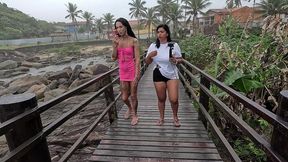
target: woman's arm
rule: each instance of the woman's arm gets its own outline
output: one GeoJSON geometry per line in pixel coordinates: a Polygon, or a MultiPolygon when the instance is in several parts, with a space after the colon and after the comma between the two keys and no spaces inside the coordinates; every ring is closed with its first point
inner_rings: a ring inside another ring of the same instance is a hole
{"type": "Polygon", "coordinates": [[[114,61],[117,60],[117,47],[113,47],[115,46],[111,47],[113,48],[111,59],[114,61]]]}
{"type": "Polygon", "coordinates": [[[112,41],[112,46],[113,50],[112,48],[112,54],[111,58],[113,61],[117,60],[117,55],[118,57],[117,52],[117,48],[119,43],[119,39],[118,36],[114,36],[114,37],[112,41]]]}
{"type": "Polygon", "coordinates": [[[149,53],[145,59],[146,64],[148,64],[148,65],[152,63],[153,59],[151,58],[154,57],[157,55],[157,51],[153,51],[149,53]]]}
{"type": "Polygon", "coordinates": [[[137,39],[133,39],[134,50],[135,60],[136,74],[136,76],[139,80],[140,76],[141,67],[140,58],[140,54],[139,43],[137,39]]]}

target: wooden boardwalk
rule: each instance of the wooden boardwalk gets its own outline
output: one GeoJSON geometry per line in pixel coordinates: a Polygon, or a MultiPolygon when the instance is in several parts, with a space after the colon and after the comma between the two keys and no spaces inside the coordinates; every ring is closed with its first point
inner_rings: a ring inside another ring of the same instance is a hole
{"type": "Polygon", "coordinates": [[[202,123],[197,120],[198,114],[193,108],[191,101],[185,93],[184,89],[181,84],[180,90],[179,109],[179,118],[181,123],[181,127],[174,127],[173,124],[172,111],[168,100],[166,103],[165,118],[165,122],[163,126],[157,126],[156,122],[159,117],[159,114],[157,106],[157,98],[152,79],[152,65],[147,70],[139,83],[138,90],[138,96],[139,104],[138,108],[139,122],[137,126],[130,126],[130,120],[125,120],[123,117],[127,109],[125,105],[118,114],[119,119],[113,123],[93,154],[90,160],[93,161],[141,161],[145,162],[162,161],[164,162],[169,161],[183,161],[204,162],[211,161],[215,162],[222,161],[214,144],[211,139],[208,138],[208,135],[202,123]]]}

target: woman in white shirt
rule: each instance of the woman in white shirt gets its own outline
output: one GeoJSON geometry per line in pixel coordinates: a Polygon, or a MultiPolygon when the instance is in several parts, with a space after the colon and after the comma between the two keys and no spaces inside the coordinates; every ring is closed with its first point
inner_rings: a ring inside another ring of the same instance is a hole
{"type": "Polygon", "coordinates": [[[160,117],[158,121],[157,120],[157,125],[164,125],[164,120],[165,102],[167,97],[166,92],[168,92],[168,96],[171,106],[173,113],[173,122],[175,127],[179,127],[180,125],[179,119],[177,113],[178,115],[178,108],[179,104],[178,99],[179,79],[178,72],[176,65],[182,61],[182,57],[180,48],[178,44],[171,41],[170,32],[169,28],[166,24],[162,24],[157,26],[156,30],[157,34],[157,38],[156,42],[151,44],[147,51],[146,60],[145,60],[147,64],[151,64],[153,62],[155,65],[153,72],[153,80],[156,91],[158,98],[158,106],[160,117]]]}

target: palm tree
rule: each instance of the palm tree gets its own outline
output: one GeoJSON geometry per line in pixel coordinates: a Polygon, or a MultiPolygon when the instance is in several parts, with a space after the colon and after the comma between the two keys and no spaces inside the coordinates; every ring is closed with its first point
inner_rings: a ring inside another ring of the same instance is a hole
{"type": "Polygon", "coordinates": [[[174,1],[173,3],[173,0],[157,0],[158,5],[154,7],[158,8],[157,9],[158,13],[158,15],[162,17],[162,23],[167,24],[167,20],[169,19],[168,14],[169,16],[169,11],[172,4],[173,6],[174,1]]]}
{"type": "Polygon", "coordinates": [[[240,7],[242,6],[241,0],[226,0],[227,6],[227,8],[232,8],[237,7],[235,8],[240,7]]]}
{"type": "Polygon", "coordinates": [[[83,19],[84,18],[86,22],[86,32],[87,30],[89,34],[88,35],[88,40],[89,38],[92,25],[92,20],[93,22],[94,16],[93,17],[92,13],[85,11],[82,15],[83,19]]]}
{"type": "Polygon", "coordinates": [[[146,4],[146,1],[138,0],[132,0],[132,3],[129,3],[127,4],[131,6],[129,16],[130,14],[132,19],[134,16],[137,20],[137,24],[138,36],[138,40],[140,37],[139,33],[140,23],[139,25],[142,16],[144,16],[145,12],[147,9],[147,8],[143,6],[146,4]]]}
{"type": "Polygon", "coordinates": [[[69,2],[67,6],[66,4],[67,10],[68,14],[69,13],[66,17],[65,15],[65,18],[70,18],[72,21],[73,27],[74,25],[74,29],[76,40],[77,41],[78,41],[77,32],[77,21],[76,19],[77,17],[80,18],[82,17],[78,15],[83,12],[81,11],[83,10],[77,10],[77,5],[75,4],[73,4],[69,2]]]}
{"type": "Polygon", "coordinates": [[[145,22],[145,27],[148,26],[148,38],[150,41],[150,36],[151,26],[157,26],[155,25],[159,24],[160,21],[158,19],[156,13],[155,15],[156,9],[155,7],[151,7],[153,8],[148,8],[143,17],[146,19],[145,22]]]}
{"type": "Polygon", "coordinates": [[[197,15],[200,13],[204,15],[205,14],[201,11],[210,5],[211,4],[210,0],[186,0],[186,5],[182,7],[185,9],[186,9],[186,13],[189,15],[190,15],[187,20],[187,23],[189,23],[191,19],[192,15],[193,17],[193,35],[195,32],[195,28],[196,24],[195,22],[197,18],[197,15]]]}
{"type": "Polygon", "coordinates": [[[171,6],[169,15],[168,15],[170,19],[168,22],[169,24],[171,20],[173,24],[173,33],[174,37],[176,37],[178,32],[179,32],[179,27],[181,24],[181,22],[179,20],[183,19],[184,17],[182,14],[183,11],[182,10],[179,4],[175,3],[171,6]]]}
{"type": "Polygon", "coordinates": [[[115,19],[114,20],[114,15],[111,14],[111,13],[107,13],[103,15],[103,20],[105,24],[106,22],[107,28],[107,37],[109,40],[109,34],[111,30],[112,32],[113,23],[115,19]]]}
{"type": "Polygon", "coordinates": [[[257,3],[258,6],[262,8],[263,12],[263,13],[265,16],[269,15],[276,16],[280,14],[284,14],[288,12],[287,11],[286,8],[287,10],[288,1],[286,0],[263,0],[259,3],[257,3]]]}
{"type": "Polygon", "coordinates": [[[95,23],[96,29],[99,33],[99,37],[100,39],[100,34],[102,34],[102,38],[104,38],[104,33],[103,35],[104,27],[104,23],[102,18],[98,18],[100,19],[95,19],[95,23]]]}

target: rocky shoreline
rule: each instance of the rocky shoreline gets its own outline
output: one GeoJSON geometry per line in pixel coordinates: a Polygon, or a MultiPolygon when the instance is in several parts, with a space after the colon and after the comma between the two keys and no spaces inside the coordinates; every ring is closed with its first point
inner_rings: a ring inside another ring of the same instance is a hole
{"type": "MultiPolygon", "coordinates": [[[[89,46],[87,47],[81,48],[80,53],[76,54],[76,56],[81,56],[82,59],[98,56],[104,57],[107,61],[101,63],[95,64],[92,62],[86,67],[82,67],[82,65],[76,65],[74,68],[68,67],[58,71],[47,72],[42,75],[35,76],[29,75],[6,82],[0,82],[0,96],[5,95],[26,93],[25,92],[35,93],[39,104],[50,100],[90,80],[99,74],[104,72],[117,65],[109,60],[111,53],[111,47],[101,47],[89,46]]],[[[104,97],[100,96],[82,110],[75,116],[69,120],[47,137],[47,140],[52,161],[57,161],[80,136],[101,113],[106,106],[104,97]]],[[[54,53],[45,53],[29,54],[17,52],[14,51],[14,58],[12,52],[8,55],[0,52],[0,74],[0,78],[7,78],[6,74],[9,74],[8,78],[17,75],[28,72],[30,67],[37,68],[45,66],[58,64],[59,56],[54,53]],[[9,60],[2,58],[6,55],[9,60]]],[[[80,95],[75,96],[68,99],[41,114],[41,119],[44,127],[78,104],[89,96],[94,91],[99,87],[96,85],[88,88],[80,95]]],[[[105,132],[109,123],[107,119],[104,119],[90,135],[78,151],[71,157],[69,161],[87,161],[96,147],[94,146],[98,143],[105,132]]],[[[2,157],[6,154],[8,149],[4,136],[0,136],[0,157],[2,157]]],[[[78,58],[72,55],[71,56],[62,58],[60,63],[69,62],[78,58]]],[[[115,96],[119,91],[119,87],[115,86],[115,96]]],[[[117,107],[119,108],[123,104],[120,100],[117,107]]]]}

